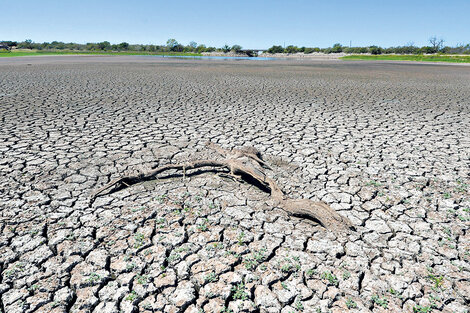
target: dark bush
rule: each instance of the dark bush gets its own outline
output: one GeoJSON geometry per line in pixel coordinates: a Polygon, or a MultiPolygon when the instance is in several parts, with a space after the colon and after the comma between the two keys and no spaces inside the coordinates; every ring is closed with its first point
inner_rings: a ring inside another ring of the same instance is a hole
{"type": "Polygon", "coordinates": [[[282,46],[278,46],[274,45],[272,47],[267,50],[267,52],[272,54],[279,53],[283,53],[284,51],[284,50],[282,46]]]}
{"type": "Polygon", "coordinates": [[[369,48],[369,52],[373,55],[378,55],[382,54],[383,51],[381,47],[375,46],[370,46],[369,48]]]}
{"type": "Polygon", "coordinates": [[[342,48],[341,44],[337,43],[335,44],[334,44],[330,51],[332,51],[329,53],[341,53],[343,50],[343,46],[342,48]]]}
{"type": "Polygon", "coordinates": [[[234,45],[231,47],[231,51],[232,51],[236,53],[240,53],[242,49],[243,48],[239,45],[234,45]]]}
{"type": "Polygon", "coordinates": [[[290,45],[285,48],[284,52],[287,53],[291,54],[299,52],[299,48],[295,46],[291,45],[290,45]]]}

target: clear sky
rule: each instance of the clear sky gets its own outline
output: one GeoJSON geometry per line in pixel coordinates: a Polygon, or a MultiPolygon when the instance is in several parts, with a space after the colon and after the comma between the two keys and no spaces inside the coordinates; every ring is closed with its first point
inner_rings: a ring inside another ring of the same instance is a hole
{"type": "Polygon", "coordinates": [[[0,0],[0,40],[18,40],[31,39],[36,42],[53,41],[76,42],[80,43],[106,41],[113,43],[123,42],[149,44],[164,44],[168,38],[174,38],[184,45],[191,41],[217,47],[239,44],[245,48],[267,48],[274,44],[314,47],[327,47],[337,43],[356,46],[380,45],[384,47],[402,45],[412,42],[416,45],[425,45],[433,34],[446,40],[445,45],[455,45],[459,43],[470,43],[470,0],[396,0],[392,1],[372,0],[289,0],[277,1],[237,0],[233,1],[181,0],[152,1],[145,0],[0,0]]]}

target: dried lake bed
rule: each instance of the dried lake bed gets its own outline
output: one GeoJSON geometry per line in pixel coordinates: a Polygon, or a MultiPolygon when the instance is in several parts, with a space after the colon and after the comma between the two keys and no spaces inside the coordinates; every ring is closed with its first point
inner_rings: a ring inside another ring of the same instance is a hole
{"type": "Polygon", "coordinates": [[[327,60],[200,60],[127,56],[47,56],[0,59],[0,309],[4,312],[339,312],[469,312],[470,295],[470,67],[454,65],[327,60]],[[352,221],[355,229],[348,234],[334,234],[310,219],[290,215],[276,207],[265,192],[247,183],[241,183],[213,172],[158,179],[103,195],[90,204],[90,194],[120,175],[144,172],[163,164],[212,157],[204,144],[210,140],[226,148],[256,146],[272,169],[267,171],[291,197],[321,200],[352,221]]]}

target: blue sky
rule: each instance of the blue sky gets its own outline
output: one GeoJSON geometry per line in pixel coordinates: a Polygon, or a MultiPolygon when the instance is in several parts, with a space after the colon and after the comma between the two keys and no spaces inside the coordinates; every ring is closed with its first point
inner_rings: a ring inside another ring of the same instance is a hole
{"type": "Polygon", "coordinates": [[[429,37],[435,35],[444,39],[446,44],[470,43],[470,0],[397,0],[391,1],[373,0],[320,0],[248,1],[168,0],[164,1],[136,0],[60,0],[0,0],[1,23],[0,30],[0,40],[20,40],[31,39],[36,42],[51,41],[55,40],[80,43],[106,41],[113,43],[124,42],[150,44],[164,44],[168,38],[174,38],[184,45],[191,41],[217,47],[239,44],[245,48],[267,48],[274,44],[316,47],[328,47],[338,42],[344,45],[365,46],[374,44],[386,47],[400,45],[412,42],[419,46],[426,45],[429,37]]]}

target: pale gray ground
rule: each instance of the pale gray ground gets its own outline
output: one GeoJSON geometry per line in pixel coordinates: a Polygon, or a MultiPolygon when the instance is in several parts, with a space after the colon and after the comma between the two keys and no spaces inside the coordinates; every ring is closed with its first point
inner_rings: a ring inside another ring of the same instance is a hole
{"type": "Polygon", "coordinates": [[[347,310],[383,312],[419,311],[467,312],[470,304],[470,191],[470,68],[457,66],[328,61],[214,61],[153,59],[146,57],[44,57],[0,60],[0,305],[3,312],[266,312],[341,312],[347,310]],[[351,235],[336,237],[312,221],[292,216],[272,206],[268,195],[257,189],[210,173],[148,182],[99,197],[90,208],[87,201],[90,193],[120,174],[143,171],[159,164],[208,156],[204,143],[209,139],[227,148],[246,145],[256,146],[274,169],[269,172],[291,196],[324,200],[357,226],[351,235]]]}

